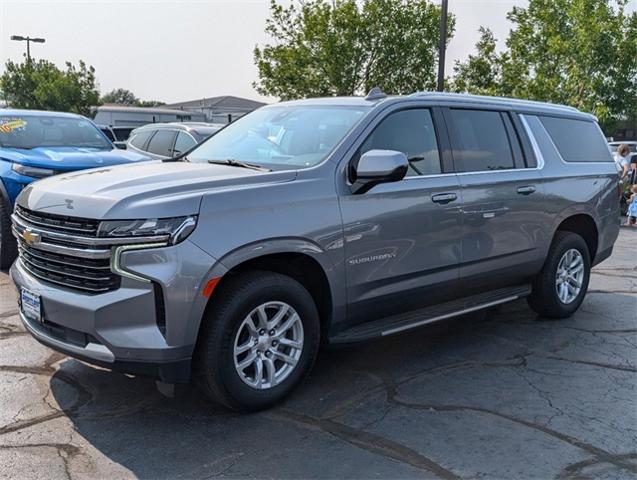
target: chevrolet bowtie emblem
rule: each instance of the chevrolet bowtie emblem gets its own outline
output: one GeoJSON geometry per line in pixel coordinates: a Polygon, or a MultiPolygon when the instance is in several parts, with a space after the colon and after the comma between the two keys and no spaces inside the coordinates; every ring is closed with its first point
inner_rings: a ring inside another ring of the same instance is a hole
{"type": "Polygon", "coordinates": [[[27,229],[26,229],[21,234],[22,238],[27,244],[32,245],[38,244],[40,241],[40,235],[31,231],[27,229]]]}

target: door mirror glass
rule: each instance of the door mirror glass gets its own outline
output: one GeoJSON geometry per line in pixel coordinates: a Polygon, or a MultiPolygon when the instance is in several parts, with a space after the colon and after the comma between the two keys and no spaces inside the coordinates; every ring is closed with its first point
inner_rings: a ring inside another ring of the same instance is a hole
{"type": "Polygon", "coordinates": [[[355,169],[355,180],[352,185],[351,189],[353,194],[360,194],[366,192],[376,185],[383,183],[388,183],[402,180],[406,175],[408,168],[408,163],[407,156],[402,152],[390,150],[381,150],[376,149],[368,151],[361,156],[355,169]]]}

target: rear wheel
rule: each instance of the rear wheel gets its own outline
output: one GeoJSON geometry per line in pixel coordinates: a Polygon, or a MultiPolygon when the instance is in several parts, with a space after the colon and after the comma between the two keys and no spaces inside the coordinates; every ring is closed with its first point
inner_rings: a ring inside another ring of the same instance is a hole
{"type": "Polygon", "coordinates": [[[587,291],[590,274],[590,256],[587,244],[581,236],[572,232],[558,231],[551,246],[549,253],[542,270],[534,282],[532,293],[528,300],[530,306],[540,315],[549,318],[565,318],[570,316],[579,308],[587,291]]]}
{"type": "Polygon", "coordinates": [[[11,232],[11,226],[10,213],[2,199],[0,199],[0,269],[5,269],[9,268],[17,256],[17,243],[11,232]]]}
{"type": "Polygon", "coordinates": [[[306,377],[317,355],[320,337],[319,316],[312,297],[302,285],[290,277],[270,272],[251,272],[237,275],[226,282],[215,292],[202,327],[197,352],[197,370],[200,384],[207,395],[233,409],[247,411],[259,410],[270,407],[284,398],[306,377]]]}

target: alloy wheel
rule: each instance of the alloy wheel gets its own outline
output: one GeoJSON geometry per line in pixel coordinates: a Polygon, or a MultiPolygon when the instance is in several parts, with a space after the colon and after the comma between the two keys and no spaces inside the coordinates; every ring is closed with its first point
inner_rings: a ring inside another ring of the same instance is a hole
{"type": "Polygon", "coordinates": [[[583,257],[577,249],[569,249],[564,253],[559,262],[556,273],[556,291],[561,303],[568,304],[574,301],[578,296],[581,290],[584,278],[584,273],[585,266],[583,257]]]}
{"type": "Polygon", "coordinates": [[[292,373],[300,358],[303,350],[304,334],[302,321],[297,312],[289,304],[278,301],[273,301],[261,304],[250,312],[241,323],[235,337],[233,353],[235,369],[242,381],[253,388],[263,390],[273,388],[282,382],[292,373]]]}

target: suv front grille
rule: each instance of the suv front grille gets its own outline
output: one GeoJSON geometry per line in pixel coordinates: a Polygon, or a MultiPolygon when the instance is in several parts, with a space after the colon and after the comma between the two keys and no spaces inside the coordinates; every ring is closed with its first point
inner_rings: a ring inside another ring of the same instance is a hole
{"type": "Polygon", "coordinates": [[[121,277],[111,272],[109,263],[109,259],[90,259],[48,252],[30,246],[21,241],[19,246],[20,258],[25,268],[33,275],[41,279],[68,287],[91,292],[105,292],[119,288],[121,277]]]}
{"type": "Polygon", "coordinates": [[[23,267],[34,276],[42,280],[66,287],[92,293],[100,293],[118,289],[122,278],[110,270],[110,245],[89,245],[93,238],[99,243],[97,236],[99,221],[95,220],[37,212],[16,206],[14,213],[14,232],[18,240],[19,257],[23,267]],[[36,232],[40,238],[35,243],[27,242],[21,232],[27,229],[36,232]]]}
{"type": "Polygon", "coordinates": [[[32,211],[16,205],[15,214],[21,219],[37,227],[45,228],[55,232],[78,236],[96,237],[99,225],[99,221],[91,219],[86,219],[75,217],[56,215],[32,211]]]}
{"type": "Polygon", "coordinates": [[[82,291],[93,293],[101,293],[117,289],[120,285],[122,269],[111,266],[111,260],[115,266],[118,261],[118,247],[151,244],[165,246],[168,239],[166,235],[113,238],[103,238],[98,236],[99,220],[89,219],[39,212],[16,206],[12,219],[12,230],[18,242],[20,264],[35,277],[55,284],[82,291]]]}

